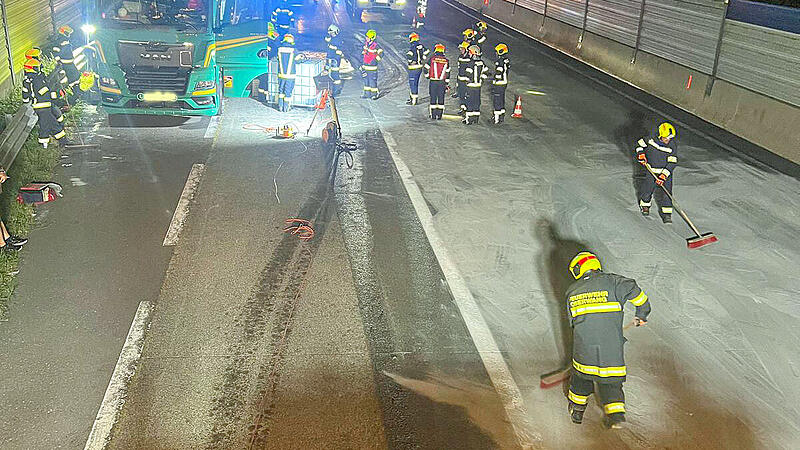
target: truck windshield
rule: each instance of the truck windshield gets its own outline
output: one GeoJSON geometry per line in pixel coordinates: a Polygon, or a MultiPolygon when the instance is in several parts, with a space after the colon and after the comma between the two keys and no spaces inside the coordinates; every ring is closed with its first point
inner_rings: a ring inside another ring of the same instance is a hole
{"type": "Polygon", "coordinates": [[[100,0],[100,19],[107,25],[116,25],[138,27],[144,25],[161,25],[182,28],[188,28],[198,31],[204,31],[206,27],[208,11],[208,0],[100,0]]]}

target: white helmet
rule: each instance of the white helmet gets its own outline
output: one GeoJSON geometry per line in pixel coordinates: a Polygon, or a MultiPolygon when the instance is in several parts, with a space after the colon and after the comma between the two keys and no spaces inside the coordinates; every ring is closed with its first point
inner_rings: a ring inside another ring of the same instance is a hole
{"type": "Polygon", "coordinates": [[[331,24],[328,28],[328,33],[334,36],[338,35],[340,31],[339,27],[337,25],[333,24],[331,24]]]}

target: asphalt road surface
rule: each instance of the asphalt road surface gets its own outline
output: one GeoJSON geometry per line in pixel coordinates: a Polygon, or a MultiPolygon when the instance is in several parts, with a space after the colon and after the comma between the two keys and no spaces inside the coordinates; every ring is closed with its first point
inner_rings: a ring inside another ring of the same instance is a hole
{"type": "MultiPolygon", "coordinates": [[[[421,106],[408,108],[404,60],[408,25],[396,16],[364,15],[369,23],[353,23],[342,5],[323,1],[302,10],[301,48],[319,47],[330,21],[340,24],[350,58],[357,67],[359,38],[368,27],[377,29],[384,52],[378,101],[362,100],[359,80],[348,81],[338,102],[345,139],[358,145],[350,167],[345,153],[339,159],[314,136],[281,141],[258,129],[292,122],[304,130],[314,112],[297,109],[284,116],[252,99],[228,99],[217,132],[206,140],[208,118],[108,127],[99,114],[86,127],[86,138],[101,144],[98,151],[67,154],[57,176],[67,186],[65,198],[39,211],[38,224],[23,254],[22,272],[8,322],[0,325],[2,343],[0,403],[0,448],[81,448],[85,441],[139,301],[155,302],[142,354],[108,448],[517,448],[521,442],[544,448],[791,448],[800,436],[797,414],[797,311],[791,299],[800,286],[789,268],[800,252],[790,230],[800,229],[795,196],[800,182],[741,154],[755,150],[725,133],[500,27],[490,29],[485,58],[499,39],[511,46],[512,71],[506,109],[511,110],[516,92],[524,96],[525,117],[492,128],[489,95],[484,93],[482,124],[470,128],[450,120],[429,122],[423,81],[421,106]],[[569,280],[565,264],[580,249],[597,250],[607,270],[635,277],[652,298],[654,311],[649,328],[628,331],[627,429],[617,433],[601,429],[599,408],[592,406],[582,427],[570,424],[562,389],[539,390],[539,374],[558,368],[568,356],[569,334],[563,323],[562,294],[569,280]],[[720,235],[721,242],[698,252],[685,249],[686,228],[678,219],[670,227],[638,215],[633,181],[641,174],[631,156],[633,143],[665,114],[678,118],[680,158],[675,193],[696,221],[720,235]],[[493,335],[517,387],[524,418],[514,417],[473,337],[474,316],[463,315],[462,296],[436,261],[445,247],[493,335]],[[186,177],[195,162],[206,165],[176,247],[161,246],[186,177]],[[315,235],[308,243],[283,230],[289,218],[309,219],[315,235]],[[441,237],[433,249],[420,206],[441,237]],[[411,200],[408,182],[420,190],[423,204],[411,200]],[[406,165],[413,176],[404,176],[394,164],[406,165]]],[[[432,2],[423,43],[444,42],[452,62],[460,33],[476,19],[441,2],[432,2]]],[[[448,97],[448,113],[458,108],[448,97]]]]}

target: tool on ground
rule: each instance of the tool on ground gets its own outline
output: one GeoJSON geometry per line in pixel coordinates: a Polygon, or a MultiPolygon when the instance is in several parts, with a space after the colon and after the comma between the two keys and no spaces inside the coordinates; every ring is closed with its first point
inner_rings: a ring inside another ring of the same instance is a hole
{"type": "MultiPolygon", "coordinates": [[[[561,383],[570,377],[572,366],[541,375],[540,380],[540,389],[548,389],[561,383]]],[[[621,330],[625,331],[635,326],[637,322],[633,321],[624,326],[621,330]]]]}
{"type": "Polygon", "coordinates": [[[522,104],[521,97],[522,96],[518,95],[513,114],[512,115],[513,118],[521,118],[523,117],[522,112],[522,104]]]}
{"type": "Polygon", "coordinates": [[[307,242],[312,239],[315,233],[309,220],[298,218],[290,218],[285,221],[287,225],[283,231],[298,236],[300,240],[307,242]]]}
{"type": "Polygon", "coordinates": [[[282,139],[292,139],[296,136],[296,132],[289,124],[278,127],[276,130],[276,137],[282,139]]]}
{"type": "Polygon", "coordinates": [[[320,110],[325,110],[328,97],[328,89],[323,89],[320,101],[315,107],[315,111],[311,122],[308,127],[306,132],[306,136],[308,136],[316,120],[318,114],[320,110]]]}
{"type": "MultiPolygon", "coordinates": [[[[672,194],[661,184],[659,184],[665,194],[669,197],[673,204],[674,209],[678,211],[679,214],[695,234],[696,236],[686,239],[688,248],[691,249],[698,248],[718,241],[718,238],[711,232],[701,234],[697,227],[696,227],[682,208],[678,204],[672,194]]],[[[647,170],[656,181],[658,178],[649,165],[648,163],[644,165],[647,170]]]]}

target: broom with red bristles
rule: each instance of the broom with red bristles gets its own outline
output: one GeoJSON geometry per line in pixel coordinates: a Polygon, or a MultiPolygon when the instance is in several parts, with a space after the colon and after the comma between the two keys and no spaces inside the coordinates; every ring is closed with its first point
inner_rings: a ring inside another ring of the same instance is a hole
{"type": "MultiPolygon", "coordinates": [[[[669,197],[673,204],[673,207],[677,210],[679,214],[696,235],[694,237],[686,239],[688,248],[691,249],[699,248],[718,241],[718,238],[711,232],[701,234],[697,227],[696,227],[682,208],[680,208],[674,197],[670,193],[663,184],[659,184],[665,194],[669,197]]],[[[649,164],[645,164],[645,167],[650,174],[658,181],[658,177],[652,170],[649,164]]]]}

